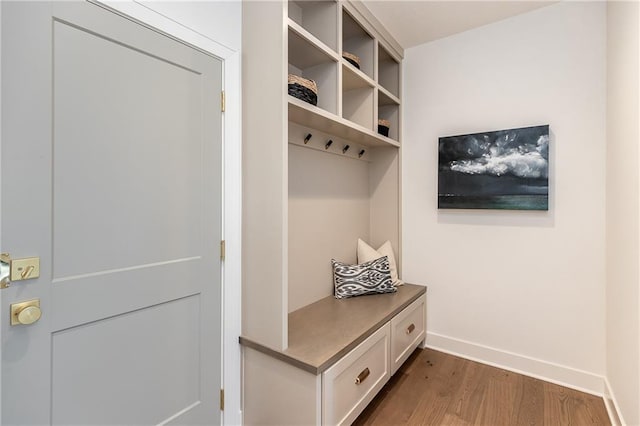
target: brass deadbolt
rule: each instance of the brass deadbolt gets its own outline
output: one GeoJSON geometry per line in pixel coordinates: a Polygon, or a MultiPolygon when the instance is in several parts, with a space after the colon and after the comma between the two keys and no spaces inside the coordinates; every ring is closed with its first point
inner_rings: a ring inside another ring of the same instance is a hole
{"type": "Polygon", "coordinates": [[[38,299],[32,300],[14,304],[11,304],[11,325],[29,325],[38,321],[41,317],[40,300],[38,299]]]}

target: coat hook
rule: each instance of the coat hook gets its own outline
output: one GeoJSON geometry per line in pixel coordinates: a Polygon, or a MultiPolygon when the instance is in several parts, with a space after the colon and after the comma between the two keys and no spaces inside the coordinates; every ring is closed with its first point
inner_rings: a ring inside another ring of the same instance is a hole
{"type": "Polygon", "coordinates": [[[304,144],[306,145],[312,137],[312,134],[308,133],[304,139],[304,144]]]}
{"type": "Polygon", "coordinates": [[[345,145],[342,150],[343,155],[344,154],[348,151],[350,147],[349,145],[345,145]]]}
{"type": "Polygon", "coordinates": [[[363,148],[358,154],[358,158],[360,158],[365,154],[365,150],[363,148]]]}
{"type": "Polygon", "coordinates": [[[325,145],[325,150],[329,149],[330,145],[331,146],[333,142],[330,138],[330,141],[329,139],[325,145]]]}

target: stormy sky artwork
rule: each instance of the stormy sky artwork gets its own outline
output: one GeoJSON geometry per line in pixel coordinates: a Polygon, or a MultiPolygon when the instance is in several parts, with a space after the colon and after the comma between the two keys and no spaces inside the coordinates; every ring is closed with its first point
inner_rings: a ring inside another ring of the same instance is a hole
{"type": "Polygon", "coordinates": [[[489,209],[512,210],[548,210],[549,138],[549,125],[537,126],[439,138],[438,209],[489,209]]]}

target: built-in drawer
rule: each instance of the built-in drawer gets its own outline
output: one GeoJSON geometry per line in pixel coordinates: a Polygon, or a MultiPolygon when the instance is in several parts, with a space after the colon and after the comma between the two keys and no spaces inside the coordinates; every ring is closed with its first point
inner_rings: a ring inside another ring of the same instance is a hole
{"type": "Polygon", "coordinates": [[[425,337],[425,313],[425,296],[419,298],[397,315],[391,321],[391,374],[394,374],[425,337]]]}
{"type": "Polygon", "coordinates": [[[389,366],[390,323],[387,323],[323,373],[322,382],[323,391],[322,412],[322,424],[327,425],[334,425],[351,424],[387,381],[390,377],[389,366]]]}

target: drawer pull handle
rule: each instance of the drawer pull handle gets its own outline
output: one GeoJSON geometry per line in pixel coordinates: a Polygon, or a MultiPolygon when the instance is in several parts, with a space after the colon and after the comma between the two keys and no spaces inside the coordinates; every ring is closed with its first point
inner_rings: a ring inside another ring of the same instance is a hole
{"type": "Polygon", "coordinates": [[[369,368],[365,368],[357,377],[355,380],[355,384],[358,385],[364,382],[367,377],[369,376],[370,372],[369,368]]]}
{"type": "Polygon", "coordinates": [[[413,323],[407,328],[406,333],[407,335],[411,334],[415,329],[415,325],[413,323]]]}

